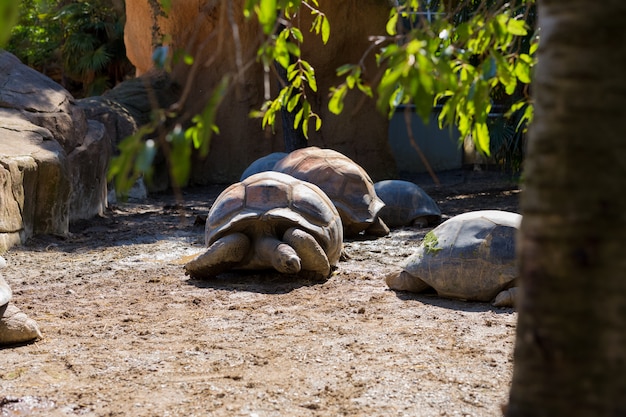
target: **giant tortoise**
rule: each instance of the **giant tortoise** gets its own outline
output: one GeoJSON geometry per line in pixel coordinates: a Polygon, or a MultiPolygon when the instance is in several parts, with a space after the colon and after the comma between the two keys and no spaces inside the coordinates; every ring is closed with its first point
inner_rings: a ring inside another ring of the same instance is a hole
{"type": "Polygon", "coordinates": [[[321,189],[315,185],[278,172],[266,171],[251,176],[230,186],[219,195],[209,212],[205,230],[206,243],[208,250],[185,265],[186,273],[193,277],[208,278],[230,269],[245,269],[252,270],[273,269],[286,274],[297,274],[314,279],[325,279],[329,277],[341,254],[343,235],[341,220],[335,207],[321,189]]]}
{"type": "Polygon", "coordinates": [[[411,225],[422,227],[439,223],[441,219],[441,212],[435,201],[420,187],[416,184],[408,181],[400,180],[385,180],[374,183],[376,194],[386,205],[379,211],[379,216],[385,223],[388,227],[398,227],[411,225]]]}
{"type": "Polygon", "coordinates": [[[334,150],[321,148],[311,146],[293,151],[276,163],[273,168],[276,171],[288,174],[305,181],[318,185],[330,198],[335,205],[341,217],[345,237],[352,237],[363,231],[367,234],[375,236],[386,236],[390,230],[378,216],[380,209],[384,206],[383,202],[376,194],[372,180],[363,168],[346,156],[334,150]]]}
{"type": "MultiPolygon", "coordinates": [[[[7,345],[28,342],[42,337],[41,333],[36,322],[30,318],[11,302],[12,292],[2,275],[0,273],[0,345],[7,345]]],[[[4,267],[6,261],[0,256],[0,270],[4,267]]]]}
{"type": "Polygon", "coordinates": [[[386,277],[386,282],[391,289],[416,292],[421,292],[432,287],[441,297],[480,301],[491,301],[495,298],[494,305],[505,306],[513,305],[515,290],[510,291],[514,285],[517,272],[515,246],[517,233],[521,220],[521,214],[495,210],[485,210],[465,213],[451,218],[441,224],[427,234],[415,253],[408,258],[402,270],[389,273],[386,277]]]}
{"type": "Polygon", "coordinates": [[[244,171],[241,176],[239,181],[242,181],[252,175],[261,172],[267,171],[271,171],[277,162],[289,154],[285,152],[274,152],[259,158],[252,162],[244,171]]]}

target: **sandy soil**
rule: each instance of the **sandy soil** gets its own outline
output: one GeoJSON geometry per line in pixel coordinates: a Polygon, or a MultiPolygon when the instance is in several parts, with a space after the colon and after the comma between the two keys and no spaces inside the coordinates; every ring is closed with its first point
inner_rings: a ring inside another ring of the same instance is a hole
{"type": "MultiPolygon", "coordinates": [[[[478,416],[498,416],[507,398],[511,377],[516,314],[512,309],[495,308],[487,304],[439,299],[433,294],[414,294],[389,291],[381,277],[408,257],[429,229],[405,228],[394,230],[390,236],[374,240],[352,240],[344,243],[350,259],[341,262],[333,276],[325,283],[314,283],[274,274],[227,273],[212,281],[191,280],[183,274],[181,258],[203,251],[203,227],[195,224],[223,187],[215,186],[186,191],[182,204],[167,195],[157,195],[144,202],[120,204],[99,218],[73,225],[69,238],[38,237],[4,255],[9,265],[3,272],[14,291],[14,302],[39,323],[45,338],[36,343],[0,350],[0,416],[478,416]]],[[[442,185],[436,188],[428,178],[415,178],[437,201],[446,217],[476,209],[518,210],[518,185],[497,174],[458,171],[441,175],[442,185]]]]}

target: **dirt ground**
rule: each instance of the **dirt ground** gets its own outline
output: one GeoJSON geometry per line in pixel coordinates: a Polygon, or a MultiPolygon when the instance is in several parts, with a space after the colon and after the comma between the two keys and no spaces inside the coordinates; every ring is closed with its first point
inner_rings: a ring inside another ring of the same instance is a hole
{"type": "MultiPolygon", "coordinates": [[[[206,214],[222,186],[186,190],[182,204],[167,195],[153,195],[145,202],[118,204],[102,217],[72,225],[70,237],[37,237],[4,255],[9,265],[2,272],[14,291],[14,302],[39,323],[45,338],[35,343],[0,350],[0,416],[469,416],[498,416],[507,399],[511,378],[516,314],[512,309],[496,308],[484,303],[444,300],[432,294],[411,294],[388,290],[382,278],[389,268],[403,263],[429,229],[401,228],[382,239],[346,241],[345,247],[350,259],[341,262],[332,277],[325,283],[314,283],[270,273],[228,273],[210,281],[190,280],[183,272],[181,258],[203,251],[203,227],[195,223],[198,215],[206,214]]],[[[441,174],[438,188],[427,176],[414,178],[438,202],[445,217],[476,209],[518,210],[519,186],[502,174],[490,172],[458,171],[441,174]]]]}

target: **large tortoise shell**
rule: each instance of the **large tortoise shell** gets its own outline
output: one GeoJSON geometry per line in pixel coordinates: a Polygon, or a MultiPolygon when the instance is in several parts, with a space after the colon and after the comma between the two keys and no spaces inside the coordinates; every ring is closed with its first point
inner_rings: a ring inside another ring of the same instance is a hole
{"type": "Polygon", "coordinates": [[[392,227],[411,225],[416,218],[424,218],[428,224],[433,224],[439,222],[441,218],[441,211],[434,200],[418,185],[408,181],[398,180],[384,180],[374,184],[376,193],[381,200],[386,204],[380,211],[378,216],[384,221],[387,226],[392,227]]]}
{"type": "Polygon", "coordinates": [[[516,251],[516,236],[521,220],[521,214],[495,210],[483,210],[464,213],[447,220],[429,232],[417,251],[408,259],[404,269],[412,276],[416,277],[435,289],[440,296],[481,301],[489,301],[501,291],[512,286],[517,276],[516,251]]]}
{"type": "Polygon", "coordinates": [[[276,163],[273,170],[288,174],[300,179],[316,184],[328,195],[335,205],[341,217],[346,234],[354,234],[366,229],[373,222],[384,203],[377,197],[372,180],[363,168],[346,156],[334,150],[315,147],[307,147],[294,151],[276,163]]]}
{"type": "Polygon", "coordinates": [[[207,220],[205,233],[206,243],[210,245],[218,239],[230,233],[239,232],[245,233],[252,239],[263,233],[281,238],[286,230],[292,227],[297,227],[310,233],[325,251],[331,264],[335,264],[338,260],[341,252],[343,236],[341,220],[336,209],[328,197],[319,187],[285,174],[272,171],[266,171],[253,175],[238,183],[232,185],[222,192],[210,209],[207,220]]]}

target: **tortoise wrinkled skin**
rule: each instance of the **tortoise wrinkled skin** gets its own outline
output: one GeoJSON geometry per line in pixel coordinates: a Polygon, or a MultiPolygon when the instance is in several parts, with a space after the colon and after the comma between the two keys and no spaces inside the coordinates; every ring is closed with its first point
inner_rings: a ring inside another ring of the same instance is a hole
{"type": "Polygon", "coordinates": [[[384,180],[374,184],[376,193],[381,200],[385,203],[385,207],[380,210],[379,215],[389,227],[397,227],[413,225],[423,227],[439,223],[441,219],[441,212],[435,201],[420,187],[412,182],[400,180],[384,180]]]}
{"type": "Polygon", "coordinates": [[[510,292],[506,298],[499,295],[514,288],[517,274],[516,254],[515,250],[516,236],[521,220],[521,215],[505,211],[491,210],[484,210],[465,213],[454,217],[444,222],[428,233],[414,254],[408,258],[403,270],[387,274],[386,281],[390,289],[417,292],[432,288],[442,297],[487,302],[499,296],[493,305],[506,306],[513,306],[515,291],[510,292]]]}
{"type": "MultiPolygon", "coordinates": [[[[317,261],[325,257],[329,267],[335,266],[341,254],[343,235],[341,220],[337,211],[330,200],[319,187],[278,172],[266,171],[251,176],[240,182],[232,185],[222,192],[209,211],[205,232],[206,243],[209,248],[207,252],[185,266],[187,273],[196,277],[207,277],[216,275],[228,269],[239,269],[258,270],[276,268],[276,260],[267,258],[274,256],[277,249],[295,251],[302,264],[302,271],[293,271],[302,275],[311,274],[317,278],[327,278],[331,271],[315,266],[311,272],[307,270],[307,259],[312,257],[317,261]],[[308,243],[297,246],[292,242],[301,238],[309,238],[308,243]],[[229,248],[224,256],[219,244],[229,248]],[[278,249],[265,246],[274,242],[278,249]],[[320,253],[314,254],[315,247],[320,253]]],[[[286,271],[292,271],[292,266],[284,266],[286,271]]]]}
{"type": "Polygon", "coordinates": [[[387,226],[379,219],[378,214],[385,203],[376,195],[373,182],[365,170],[348,157],[334,150],[315,147],[308,147],[293,151],[284,158],[277,162],[273,169],[318,185],[330,198],[336,207],[342,219],[344,230],[344,236],[349,237],[354,236],[362,232],[376,236],[383,236],[389,233],[387,226]]]}

